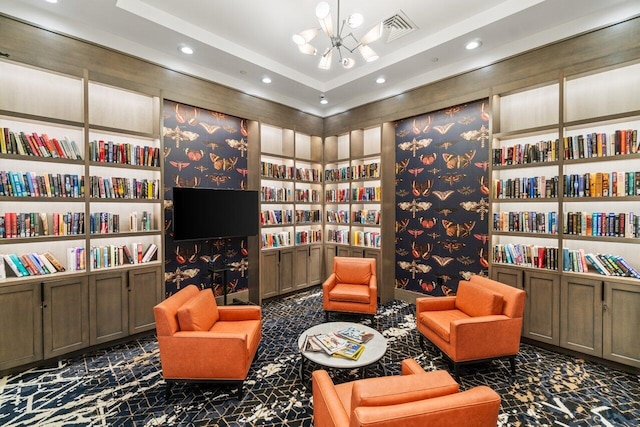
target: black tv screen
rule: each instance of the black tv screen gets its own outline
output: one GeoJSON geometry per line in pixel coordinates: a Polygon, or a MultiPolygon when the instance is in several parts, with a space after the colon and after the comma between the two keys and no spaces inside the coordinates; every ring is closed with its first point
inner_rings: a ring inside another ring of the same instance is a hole
{"type": "Polygon", "coordinates": [[[173,235],[174,241],[201,240],[216,238],[251,236],[258,233],[259,213],[259,203],[258,192],[254,190],[244,190],[173,187],[173,235]]]}

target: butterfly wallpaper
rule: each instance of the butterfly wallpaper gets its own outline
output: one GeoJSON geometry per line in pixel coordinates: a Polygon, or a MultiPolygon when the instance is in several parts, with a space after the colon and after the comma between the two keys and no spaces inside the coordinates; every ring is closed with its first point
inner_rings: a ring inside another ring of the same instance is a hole
{"type": "MultiPolygon", "coordinates": [[[[248,267],[247,240],[242,238],[226,239],[226,254],[223,240],[188,242],[172,242],[172,187],[192,187],[245,189],[247,172],[247,120],[171,101],[165,99],[163,107],[164,179],[165,257],[165,293],[167,297],[189,284],[194,284],[202,288],[213,288],[215,295],[222,295],[225,285],[229,293],[248,290],[247,271],[248,267]],[[227,272],[225,284],[221,274],[216,274],[212,283],[211,276],[208,270],[209,262],[222,260],[226,256],[231,269],[227,272]]],[[[222,205],[219,209],[230,209],[222,205]]]]}
{"type": "Polygon", "coordinates": [[[396,287],[435,296],[454,295],[458,281],[473,274],[488,274],[488,184],[489,126],[488,99],[477,101],[402,120],[396,123],[396,287]]]}

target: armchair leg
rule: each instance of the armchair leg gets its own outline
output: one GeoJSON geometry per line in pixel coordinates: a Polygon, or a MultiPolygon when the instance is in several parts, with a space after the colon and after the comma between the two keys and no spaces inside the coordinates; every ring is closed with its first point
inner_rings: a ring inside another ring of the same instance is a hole
{"type": "Polygon", "coordinates": [[[457,362],[453,362],[454,368],[454,375],[455,381],[459,383],[460,379],[459,372],[459,365],[457,362]]]}
{"type": "Polygon", "coordinates": [[[168,399],[169,399],[171,395],[171,391],[172,383],[173,382],[165,380],[166,384],[165,389],[165,398],[168,399]]]}
{"type": "Polygon", "coordinates": [[[516,366],[515,355],[509,358],[511,371],[512,376],[514,376],[515,378],[516,370],[516,366]]]}
{"type": "Polygon", "coordinates": [[[325,311],[325,322],[329,322],[329,312],[327,311],[325,311]]]}
{"type": "Polygon", "coordinates": [[[419,334],[419,344],[423,352],[426,352],[426,347],[424,342],[424,338],[422,334],[419,334]]]}
{"type": "Polygon", "coordinates": [[[237,394],[237,398],[240,402],[242,400],[243,394],[243,382],[240,382],[238,386],[237,394]]]}

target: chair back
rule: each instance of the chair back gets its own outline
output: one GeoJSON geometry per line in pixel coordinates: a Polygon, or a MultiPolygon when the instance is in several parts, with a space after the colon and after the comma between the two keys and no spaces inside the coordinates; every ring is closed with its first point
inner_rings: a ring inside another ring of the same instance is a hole
{"type": "Polygon", "coordinates": [[[522,318],[524,313],[525,299],[526,293],[525,291],[497,281],[478,275],[473,275],[469,281],[470,282],[482,287],[503,295],[503,314],[511,318],[522,318]]]}
{"type": "Polygon", "coordinates": [[[336,282],[339,283],[369,285],[372,276],[376,277],[376,260],[373,258],[337,257],[334,257],[334,272],[336,276],[336,282]]]}
{"type": "Polygon", "coordinates": [[[170,336],[175,334],[180,328],[177,316],[178,309],[186,302],[195,296],[200,292],[199,288],[195,285],[189,285],[158,304],[153,308],[157,334],[159,336],[170,336]]]}

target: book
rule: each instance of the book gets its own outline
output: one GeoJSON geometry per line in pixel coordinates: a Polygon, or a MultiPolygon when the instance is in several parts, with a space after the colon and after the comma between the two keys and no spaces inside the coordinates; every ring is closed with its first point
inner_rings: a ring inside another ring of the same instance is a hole
{"type": "Polygon", "coordinates": [[[331,333],[326,334],[318,334],[311,337],[317,345],[318,344],[328,355],[332,355],[338,351],[343,349],[347,345],[348,341],[339,337],[331,333]]]}
{"type": "Polygon", "coordinates": [[[147,248],[143,254],[141,262],[143,263],[151,261],[155,255],[157,251],[157,247],[158,246],[153,243],[151,243],[147,248]]]}
{"type": "Polygon", "coordinates": [[[373,337],[373,333],[368,333],[353,326],[351,326],[344,329],[337,331],[336,334],[340,337],[359,344],[365,343],[369,341],[373,337]]]}
{"type": "Polygon", "coordinates": [[[362,344],[348,341],[343,348],[336,351],[331,356],[346,358],[346,359],[357,360],[363,352],[366,347],[362,344]]]}

